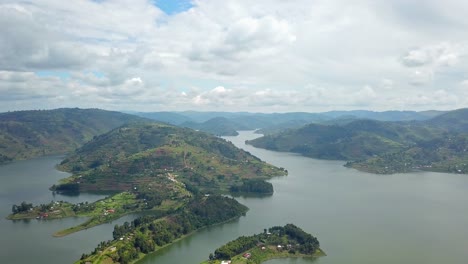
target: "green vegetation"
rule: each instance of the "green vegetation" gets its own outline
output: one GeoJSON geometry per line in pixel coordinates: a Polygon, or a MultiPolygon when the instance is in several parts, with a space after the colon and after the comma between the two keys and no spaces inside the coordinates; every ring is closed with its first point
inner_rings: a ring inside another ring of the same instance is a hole
{"type": "Polygon", "coordinates": [[[180,112],[164,112],[142,113],[136,113],[137,115],[163,122],[207,132],[215,135],[228,136],[237,135],[237,130],[251,130],[258,129],[261,134],[270,134],[284,131],[288,129],[298,128],[307,124],[313,123],[322,124],[341,124],[358,119],[370,119],[384,121],[398,121],[425,120],[444,113],[440,111],[425,111],[421,112],[409,111],[392,111],[378,112],[358,110],[356,111],[335,111],[320,113],[306,113],[302,112],[280,113],[257,113],[235,112],[198,112],[194,111],[180,112]]]}
{"type": "Polygon", "coordinates": [[[76,109],[41,110],[9,112],[0,114],[0,164],[10,161],[15,160],[27,159],[40,156],[55,154],[63,154],[73,150],[94,137],[126,123],[146,120],[142,118],[122,113],[95,109],[76,109]]]}
{"type": "Polygon", "coordinates": [[[226,244],[215,250],[214,254],[210,254],[209,259],[201,264],[219,264],[223,260],[227,261],[230,260],[232,264],[241,264],[246,263],[255,264],[259,264],[268,260],[276,258],[299,257],[318,257],[326,255],[320,248],[319,241],[314,237],[293,224],[288,224],[283,227],[279,226],[270,228],[262,233],[251,236],[242,236],[226,244]]]}
{"type": "Polygon", "coordinates": [[[234,193],[247,193],[268,194],[272,194],[273,192],[273,185],[270,183],[260,179],[246,179],[244,180],[243,180],[242,184],[238,186],[232,186],[230,187],[230,191],[234,193]]]}
{"type": "Polygon", "coordinates": [[[60,169],[74,173],[61,185],[55,186],[56,190],[64,191],[63,186],[72,187],[78,185],[79,191],[117,191],[128,190],[137,186],[146,186],[151,183],[157,186],[163,178],[184,185],[180,188],[190,188],[205,192],[216,193],[229,191],[230,186],[240,185],[244,179],[267,179],[274,176],[285,175],[286,171],[265,163],[248,153],[235,147],[232,143],[220,138],[214,137],[204,133],[168,125],[149,123],[142,123],[123,126],[97,137],[80,148],[70,155],[59,165],[60,169]]]}
{"type": "Polygon", "coordinates": [[[348,161],[346,166],[369,172],[386,174],[390,173],[407,172],[415,170],[425,170],[456,173],[468,173],[468,139],[468,123],[465,118],[468,114],[468,108],[445,113],[430,120],[415,122],[387,122],[371,120],[357,120],[339,125],[328,125],[310,124],[301,128],[289,130],[277,134],[269,135],[246,142],[255,146],[272,150],[293,152],[314,158],[344,160],[348,161]]]}
{"type": "Polygon", "coordinates": [[[13,213],[6,218],[10,220],[31,219],[53,219],[71,217],[88,217],[88,219],[80,225],[56,232],[54,236],[60,237],[67,235],[105,223],[110,222],[130,213],[145,211],[149,211],[155,215],[166,215],[183,206],[189,201],[191,194],[185,190],[181,190],[177,196],[171,195],[164,196],[163,193],[169,193],[169,187],[161,190],[161,193],[157,192],[151,193],[151,195],[147,195],[148,189],[140,191],[130,192],[122,192],[92,203],[85,202],[76,204],[60,201],[53,201],[48,204],[41,204],[37,206],[24,202],[19,205],[13,205],[12,210],[13,213]],[[159,195],[157,200],[153,197],[159,195]]]}
{"type": "Polygon", "coordinates": [[[187,205],[164,217],[152,215],[141,217],[136,219],[130,223],[127,222],[120,226],[116,224],[113,234],[113,240],[100,243],[92,253],[88,254],[83,254],[81,258],[77,263],[83,263],[90,262],[94,264],[103,263],[118,263],[122,264],[131,263],[149,253],[157,250],[199,229],[207,226],[221,223],[242,216],[248,209],[232,198],[214,195],[206,197],[204,196],[198,196],[191,200],[187,205]]]}
{"type": "Polygon", "coordinates": [[[202,123],[188,122],[183,122],[180,126],[202,131],[215,135],[220,136],[237,136],[238,134],[237,130],[243,130],[247,129],[247,128],[232,121],[226,118],[222,117],[216,117],[202,123]]]}
{"type": "MultiPolygon", "coordinates": [[[[91,191],[115,191],[119,193],[100,201],[90,204],[80,204],[76,205],[65,203],[37,206],[32,208],[27,204],[14,207],[15,211],[8,219],[22,219],[31,218],[50,219],[74,216],[90,217],[84,223],[55,233],[54,236],[62,236],[117,219],[126,214],[145,211],[159,217],[170,214],[190,204],[194,196],[210,193],[227,193],[232,186],[246,186],[254,191],[261,191],[267,184],[268,192],[272,193],[272,186],[262,180],[281,175],[285,175],[286,171],[263,162],[249,153],[239,149],[226,140],[188,129],[150,122],[128,124],[96,137],[71,154],[58,167],[74,174],[51,187],[52,192],[73,193],[91,191]]],[[[197,209],[202,212],[203,208],[197,209]]]]}

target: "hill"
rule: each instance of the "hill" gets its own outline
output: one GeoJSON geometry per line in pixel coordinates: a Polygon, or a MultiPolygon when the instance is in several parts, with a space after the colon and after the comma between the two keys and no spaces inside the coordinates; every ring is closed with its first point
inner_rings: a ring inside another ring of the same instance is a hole
{"type": "Polygon", "coordinates": [[[126,123],[141,121],[146,119],[118,112],[95,109],[62,108],[64,109],[9,112],[0,114],[0,163],[12,160],[26,159],[45,155],[58,154],[63,154],[72,151],[94,137],[126,123]]]}
{"type": "Polygon", "coordinates": [[[264,229],[264,232],[250,236],[242,236],[222,246],[209,255],[209,260],[200,264],[219,264],[227,262],[234,264],[245,264],[243,263],[259,264],[272,259],[305,257],[314,258],[327,255],[320,248],[320,244],[317,238],[307,233],[300,228],[292,224],[286,224],[284,227],[276,226],[268,229],[264,229]]]}
{"type": "Polygon", "coordinates": [[[452,111],[447,112],[441,115],[435,117],[424,122],[428,125],[441,128],[450,131],[468,133],[468,108],[463,108],[465,109],[460,109],[452,111]]]}
{"type": "Polygon", "coordinates": [[[202,123],[188,122],[181,123],[180,126],[202,131],[215,135],[220,136],[238,136],[238,130],[245,130],[249,128],[236,123],[224,117],[215,117],[202,123]]]}
{"type": "Polygon", "coordinates": [[[420,141],[429,140],[437,137],[442,133],[438,130],[410,123],[387,122],[371,120],[357,120],[343,125],[330,125],[310,124],[298,129],[293,129],[277,134],[269,135],[253,140],[246,142],[254,146],[279,151],[295,152],[310,157],[324,159],[351,160],[360,160],[369,158],[373,156],[389,152],[397,152],[414,145],[420,141]]]}
{"type": "Polygon", "coordinates": [[[335,125],[310,124],[300,128],[288,130],[281,133],[266,136],[246,142],[254,146],[272,150],[293,152],[314,158],[344,160],[348,161],[347,166],[374,173],[387,173],[408,172],[414,170],[425,170],[456,173],[468,173],[468,135],[467,108],[448,112],[428,120],[419,121],[396,122],[368,120],[356,120],[335,125]]]}
{"type": "Polygon", "coordinates": [[[192,120],[191,118],[178,113],[172,112],[136,112],[135,115],[146,118],[151,119],[156,121],[170,124],[177,125],[183,124],[185,122],[191,122],[192,120]]]}
{"type": "Polygon", "coordinates": [[[259,113],[237,112],[200,112],[196,111],[174,112],[161,112],[133,113],[139,116],[171,124],[203,131],[220,136],[228,136],[237,135],[236,131],[241,130],[250,130],[259,129],[259,133],[266,134],[278,133],[288,129],[294,129],[311,123],[322,124],[342,124],[359,119],[369,119],[383,121],[403,121],[426,120],[438,115],[445,113],[440,111],[425,111],[421,112],[409,111],[391,111],[377,112],[362,110],[357,110],[353,111],[333,111],[321,113],[294,112],[286,113],[259,113]]]}
{"type": "Polygon", "coordinates": [[[284,171],[261,161],[247,152],[237,148],[231,143],[223,139],[190,129],[155,123],[140,123],[125,125],[95,138],[78,149],[61,163],[59,167],[74,174],[68,180],[68,184],[74,184],[80,191],[99,190],[125,190],[139,186],[144,186],[161,178],[167,178],[173,181],[179,181],[184,183],[191,192],[195,189],[200,189],[204,191],[217,192],[228,191],[229,187],[236,185],[242,185],[244,179],[265,179],[279,175],[285,175],[284,171]]]}

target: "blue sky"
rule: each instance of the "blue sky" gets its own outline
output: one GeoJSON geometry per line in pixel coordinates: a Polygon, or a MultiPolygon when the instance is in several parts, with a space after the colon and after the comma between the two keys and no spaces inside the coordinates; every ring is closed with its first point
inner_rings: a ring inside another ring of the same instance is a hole
{"type": "Polygon", "coordinates": [[[165,12],[166,14],[171,15],[179,13],[185,11],[189,9],[193,6],[190,0],[154,0],[154,4],[159,8],[165,12]]]}

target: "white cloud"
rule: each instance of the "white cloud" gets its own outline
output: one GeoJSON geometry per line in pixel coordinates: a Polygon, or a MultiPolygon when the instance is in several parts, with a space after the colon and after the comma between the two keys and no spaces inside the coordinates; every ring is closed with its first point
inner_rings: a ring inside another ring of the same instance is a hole
{"type": "Polygon", "coordinates": [[[466,35],[468,5],[455,0],[441,1],[429,0],[423,6],[413,1],[358,0],[351,4],[333,0],[296,1],[264,0],[253,1],[241,0],[196,0],[190,10],[169,16],[160,10],[149,0],[113,0],[95,1],[87,0],[72,2],[53,0],[22,1],[4,0],[0,5],[0,71],[1,111],[23,108],[73,106],[154,111],[172,109],[274,111],[314,111],[363,108],[379,110],[392,109],[443,109],[468,106],[465,97],[468,42],[466,35]],[[53,70],[70,73],[68,78],[40,77],[34,73],[40,70],[53,70]]]}

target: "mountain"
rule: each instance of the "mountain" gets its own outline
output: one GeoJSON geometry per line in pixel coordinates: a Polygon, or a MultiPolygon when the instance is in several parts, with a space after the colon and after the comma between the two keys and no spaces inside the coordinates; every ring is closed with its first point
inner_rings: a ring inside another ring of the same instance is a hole
{"type": "Polygon", "coordinates": [[[186,122],[179,125],[182,127],[186,127],[206,132],[214,135],[221,136],[238,136],[238,130],[245,130],[250,128],[238,124],[224,117],[216,117],[203,122],[204,123],[186,122]]]}
{"type": "Polygon", "coordinates": [[[309,157],[325,159],[352,160],[359,160],[364,159],[387,152],[395,152],[413,145],[418,141],[434,138],[438,136],[440,132],[423,126],[416,126],[411,123],[386,122],[371,120],[356,120],[344,125],[332,125],[310,124],[298,129],[293,129],[277,134],[269,135],[253,140],[246,142],[254,146],[279,151],[295,152],[309,157]]]}
{"type": "Polygon", "coordinates": [[[226,191],[232,186],[241,185],[244,179],[265,179],[278,175],[285,175],[284,171],[261,161],[247,152],[237,148],[231,143],[223,139],[190,129],[177,127],[165,124],[149,123],[136,123],[122,126],[102,135],[98,136],[78,149],[64,160],[59,167],[74,174],[68,181],[68,184],[75,184],[81,191],[94,190],[127,190],[133,186],[146,185],[166,179],[183,182],[188,190],[192,188],[215,192],[226,191]]]}
{"type": "Polygon", "coordinates": [[[126,123],[141,121],[146,119],[118,112],[95,109],[62,108],[64,109],[8,112],[0,114],[0,163],[12,160],[26,159],[45,155],[58,154],[62,154],[73,150],[94,137],[126,123]]]}
{"type": "Polygon", "coordinates": [[[464,132],[464,133],[468,132],[468,108],[463,108],[465,109],[460,109],[447,112],[431,119],[426,121],[427,125],[438,127],[444,129],[448,131],[460,132],[464,132]]]}
{"type": "Polygon", "coordinates": [[[295,152],[310,157],[324,159],[335,159],[348,161],[347,166],[374,173],[386,173],[407,172],[417,169],[457,173],[468,173],[468,134],[467,109],[461,109],[442,114],[428,120],[397,122],[369,120],[356,120],[339,124],[326,125],[322,124],[310,124],[297,129],[291,129],[277,134],[269,135],[246,142],[254,146],[279,151],[295,152]]]}
{"type": "Polygon", "coordinates": [[[339,118],[345,116],[353,116],[359,119],[370,119],[382,121],[401,121],[422,120],[426,120],[432,118],[445,112],[441,111],[424,111],[420,112],[412,111],[388,111],[378,112],[363,110],[353,110],[349,111],[333,111],[321,113],[324,115],[333,118],[339,118]]]}
{"type": "Polygon", "coordinates": [[[161,122],[175,125],[179,125],[185,122],[191,122],[192,120],[191,118],[181,114],[173,112],[137,112],[133,114],[135,115],[161,122]]]}
{"type": "Polygon", "coordinates": [[[236,135],[238,130],[250,130],[259,129],[258,133],[267,134],[277,133],[289,129],[297,128],[311,123],[322,124],[345,124],[357,119],[368,119],[384,121],[397,121],[426,120],[438,115],[445,113],[440,111],[425,111],[421,112],[409,111],[393,111],[377,112],[362,110],[356,110],[354,111],[334,111],[322,113],[293,112],[287,113],[259,113],[237,112],[200,112],[196,111],[170,112],[134,113],[139,116],[159,121],[184,127],[188,127],[221,136],[229,136],[236,135]]]}

